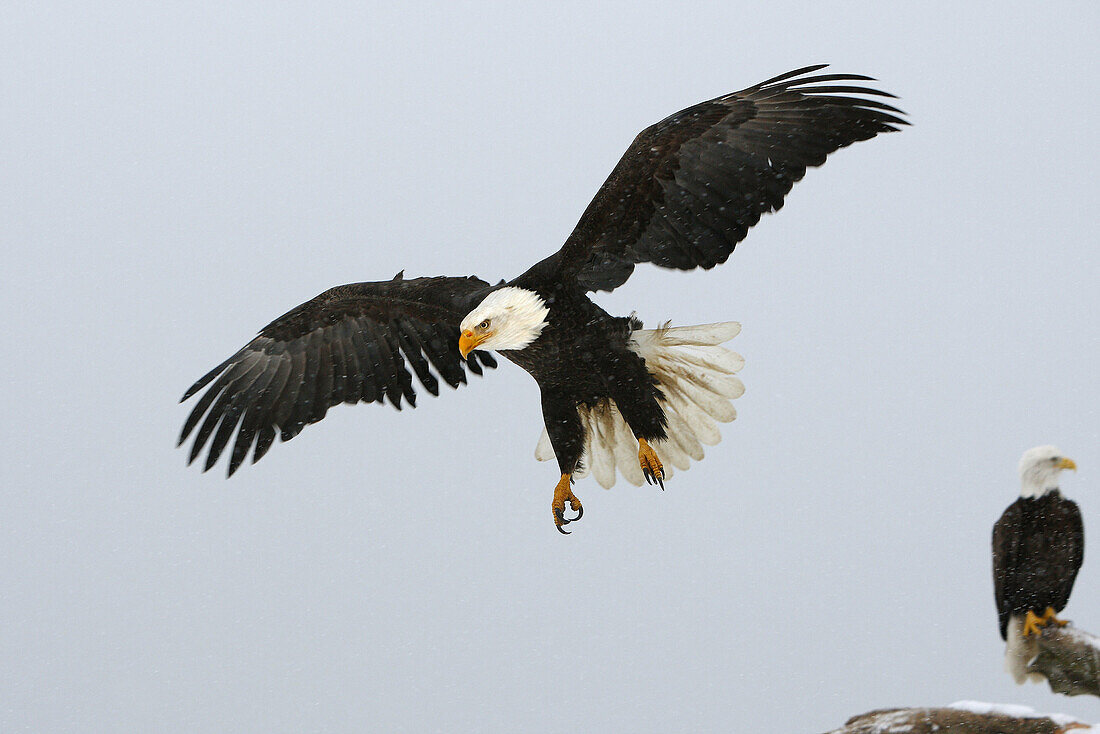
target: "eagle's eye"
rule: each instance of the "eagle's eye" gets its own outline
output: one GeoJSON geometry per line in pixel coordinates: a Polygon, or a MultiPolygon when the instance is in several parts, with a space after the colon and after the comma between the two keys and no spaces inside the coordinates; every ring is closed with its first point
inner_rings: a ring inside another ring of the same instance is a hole
{"type": "Polygon", "coordinates": [[[485,318],[478,326],[479,330],[484,330],[488,329],[490,325],[490,320],[485,318]]]}

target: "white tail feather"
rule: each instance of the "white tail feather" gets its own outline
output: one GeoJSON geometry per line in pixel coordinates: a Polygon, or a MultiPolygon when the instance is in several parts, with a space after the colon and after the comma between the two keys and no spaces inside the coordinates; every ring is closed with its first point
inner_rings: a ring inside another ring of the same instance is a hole
{"type": "Polygon", "coordinates": [[[656,336],[661,339],[662,346],[684,346],[688,345],[705,346],[712,346],[724,343],[736,337],[741,331],[741,324],[733,321],[691,326],[671,327],[667,323],[658,329],[650,330],[639,330],[634,333],[632,339],[640,345],[645,335],[656,336]]]}
{"type": "MultiPolygon", "coordinates": [[[[713,324],[640,330],[633,332],[629,346],[643,358],[665,396],[662,405],[668,420],[668,439],[654,442],[653,447],[664,463],[665,477],[671,476],[673,468],[687,470],[691,460],[700,461],[704,456],[703,444],[715,445],[722,439],[716,422],[728,422],[736,419],[736,410],[730,401],[744,394],[744,384],[735,375],[745,364],[741,355],[720,346],[740,333],[741,327],[736,321],[713,324]]],[[[637,441],[612,400],[581,411],[581,419],[586,431],[585,453],[581,469],[574,475],[581,479],[590,472],[605,489],[614,485],[617,469],[630,484],[640,486],[644,480],[637,456],[637,441]]],[[[556,457],[544,427],[535,452],[536,458],[542,462],[556,457]]]]}
{"type": "Polygon", "coordinates": [[[1023,684],[1027,681],[1036,682],[1041,682],[1043,678],[1039,674],[1027,672],[1028,667],[1038,654],[1038,642],[1036,638],[1024,637],[1023,632],[1024,618],[1014,615],[1009,618],[1006,637],[1005,668],[1013,677],[1017,684],[1023,684]]]}
{"type": "MultiPolygon", "coordinates": [[[[669,439],[665,444],[675,444],[687,458],[700,462],[704,457],[704,450],[702,444],[691,429],[687,421],[680,415],[675,403],[671,403],[666,401],[663,406],[669,421],[668,431],[669,439]]],[[[667,452],[667,447],[663,450],[667,452]]]]}

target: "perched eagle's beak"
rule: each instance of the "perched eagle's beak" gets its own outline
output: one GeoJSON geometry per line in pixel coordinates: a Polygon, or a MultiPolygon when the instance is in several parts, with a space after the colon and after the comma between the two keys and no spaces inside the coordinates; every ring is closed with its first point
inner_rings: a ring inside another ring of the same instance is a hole
{"type": "Polygon", "coordinates": [[[476,335],[470,330],[465,330],[460,334],[459,343],[459,350],[463,360],[467,359],[469,353],[472,351],[487,338],[489,334],[476,335]]]}
{"type": "Polygon", "coordinates": [[[1062,458],[1058,464],[1058,469],[1068,469],[1076,471],[1077,467],[1075,463],[1072,459],[1068,458],[1062,458]]]}

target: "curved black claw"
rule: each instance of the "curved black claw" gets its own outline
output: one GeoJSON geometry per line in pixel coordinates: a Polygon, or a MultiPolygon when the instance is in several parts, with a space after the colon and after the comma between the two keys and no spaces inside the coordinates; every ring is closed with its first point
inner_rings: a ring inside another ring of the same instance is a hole
{"type": "Polygon", "coordinates": [[[643,475],[648,485],[649,484],[658,484],[662,490],[664,490],[663,475],[654,473],[649,467],[643,467],[643,475]]]}
{"type": "Polygon", "coordinates": [[[571,522],[577,518],[569,519],[564,517],[564,507],[560,510],[553,508],[553,514],[556,528],[560,533],[568,535],[570,532],[563,529],[563,526],[571,522]]]}
{"type": "Polygon", "coordinates": [[[577,512],[575,517],[569,518],[564,515],[565,510],[564,505],[561,509],[553,508],[553,514],[557,530],[561,533],[567,535],[572,533],[564,530],[563,526],[580,519],[583,515],[583,507],[578,503],[574,503],[573,501],[567,500],[568,505],[577,512]]]}

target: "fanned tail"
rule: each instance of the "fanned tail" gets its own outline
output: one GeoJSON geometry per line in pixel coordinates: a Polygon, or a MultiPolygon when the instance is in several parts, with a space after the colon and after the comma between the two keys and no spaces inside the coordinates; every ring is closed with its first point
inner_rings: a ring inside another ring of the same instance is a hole
{"type": "MultiPolygon", "coordinates": [[[[720,345],[736,336],[742,327],[736,321],[681,327],[664,326],[650,330],[636,330],[631,336],[629,346],[644,359],[664,395],[661,403],[668,421],[668,439],[652,443],[664,463],[665,478],[671,476],[673,468],[687,470],[691,460],[700,461],[704,456],[703,445],[715,445],[722,439],[717,424],[736,419],[736,410],[730,401],[744,394],[744,384],[735,374],[745,365],[742,356],[720,345]]],[[[637,441],[613,401],[608,400],[593,408],[580,410],[586,433],[585,451],[581,466],[574,475],[579,478],[591,473],[604,488],[611,488],[616,480],[616,468],[631,485],[640,486],[644,479],[638,460],[637,441]]],[[[544,428],[535,452],[539,461],[554,459],[554,451],[544,428]]]]}

